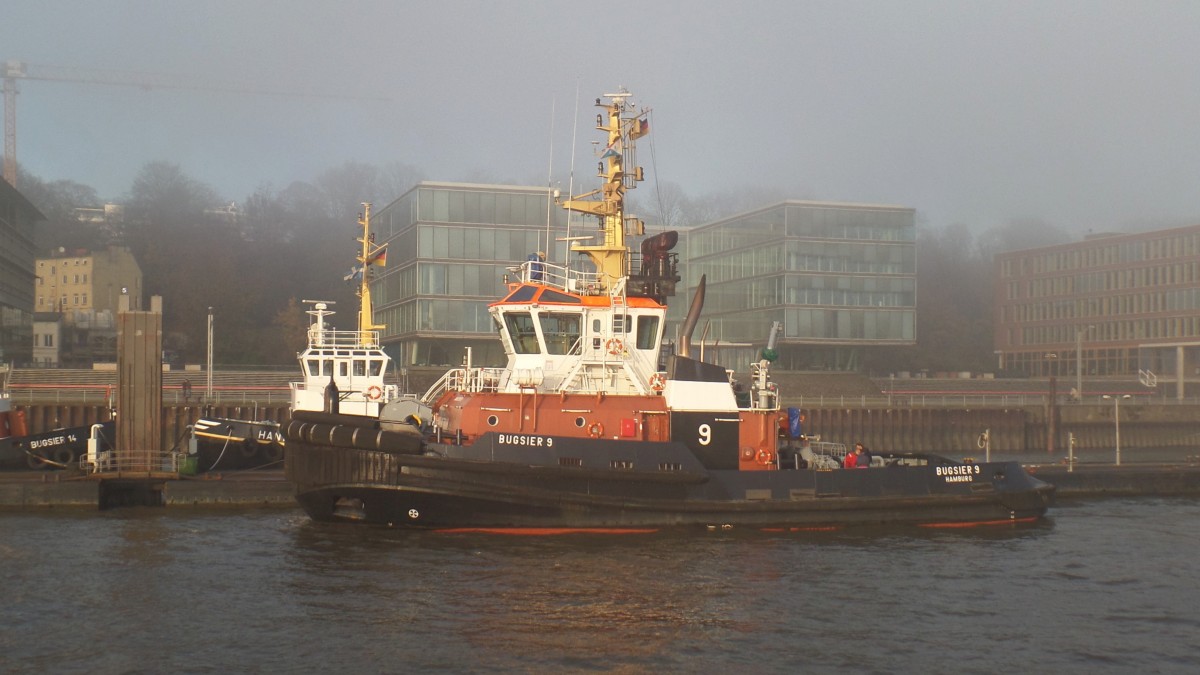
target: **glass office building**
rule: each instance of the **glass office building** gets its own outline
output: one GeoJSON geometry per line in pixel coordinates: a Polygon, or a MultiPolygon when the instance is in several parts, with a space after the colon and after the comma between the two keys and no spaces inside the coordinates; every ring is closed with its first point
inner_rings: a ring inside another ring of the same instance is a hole
{"type": "MultiPolygon", "coordinates": [[[[915,211],[908,207],[787,201],[681,232],[680,269],[689,290],[669,300],[673,325],[680,325],[700,274],[708,275],[705,308],[691,343],[697,348],[716,349],[722,364],[743,373],[765,345],[772,321],[780,321],[784,328],[777,340],[778,368],[801,370],[854,370],[865,347],[915,344],[915,211]]],[[[487,306],[503,293],[506,272],[540,250],[556,263],[566,261],[566,239],[594,233],[594,219],[574,217],[568,231],[565,211],[553,203],[545,188],[430,182],[422,182],[372,216],[372,228],[378,243],[389,242],[388,262],[371,284],[376,323],[385,324],[384,346],[402,366],[459,366],[468,346],[477,365],[502,365],[504,358],[487,306]]],[[[573,254],[571,264],[584,264],[581,257],[573,254]]]]}
{"type": "Polygon", "coordinates": [[[0,179],[0,362],[23,365],[31,361],[33,345],[34,282],[35,278],[34,263],[35,256],[34,239],[36,224],[46,219],[32,203],[5,180],[0,179]]]}
{"type": "Polygon", "coordinates": [[[432,182],[422,182],[372,216],[372,229],[378,243],[389,242],[387,267],[377,269],[371,288],[376,322],[385,325],[382,341],[389,353],[402,365],[452,366],[461,364],[467,347],[472,349],[472,361],[478,365],[502,365],[505,359],[487,305],[503,295],[506,270],[527,259],[530,254],[545,252],[549,261],[564,263],[566,215],[544,188],[432,182]]]}
{"type": "MultiPolygon", "coordinates": [[[[876,345],[915,345],[916,263],[914,209],[894,206],[795,201],[787,201],[691,229],[686,235],[683,274],[690,298],[703,274],[707,280],[704,312],[691,343],[719,351],[720,362],[743,373],[766,343],[772,322],[781,322],[784,330],[777,337],[778,367],[787,370],[857,370],[863,350],[876,345]]],[[[683,298],[673,304],[672,319],[680,320],[688,304],[683,298]]]]}

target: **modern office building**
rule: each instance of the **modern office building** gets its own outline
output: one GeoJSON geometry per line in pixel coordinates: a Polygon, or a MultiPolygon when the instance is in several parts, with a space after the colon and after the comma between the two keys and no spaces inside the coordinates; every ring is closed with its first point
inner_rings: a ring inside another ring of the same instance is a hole
{"type": "Polygon", "coordinates": [[[35,249],[34,238],[36,223],[45,219],[38,209],[6,181],[0,178],[0,363],[25,364],[32,358],[32,328],[34,307],[35,249]]]}
{"type": "MultiPolygon", "coordinates": [[[[717,349],[722,363],[743,373],[765,345],[772,322],[780,321],[784,328],[777,341],[778,367],[793,369],[854,369],[863,348],[881,345],[910,345],[915,343],[915,229],[913,208],[890,206],[788,201],[681,232],[680,267],[689,288],[670,300],[672,324],[681,323],[700,274],[706,274],[708,286],[703,318],[691,342],[698,349],[717,349]]],[[[384,346],[402,365],[458,365],[469,347],[476,364],[501,364],[503,355],[487,305],[503,293],[506,270],[542,250],[553,261],[566,261],[566,241],[594,233],[594,222],[574,219],[568,232],[565,213],[549,199],[545,188],[424,182],[373,215],[372,228],[378,243],[389,242],[388,264],[371,283],[376,323],[385,324],[384,346]]],[[[668,327],[668,340],[675,339],[673,327],[668,327]]]]}
{"type": "Polygon", "coordinates": [[[1200,381],[1200,225],[1132,234],[1092,235],[1079,242],[999,254],[995,259],[995,344],[1000,370],[1032,376],[1066,375],[1111,376],[1151,376],[1161,384],[1174,383],[1181,393],[1186,383],[1200,381]]]}
{"type": "MultiPolygon", "coordinates": [[[[487,306],[503,293],[506,271],[541,250],[550,261],[565,261],[566,213],[556,205],[546,188],[431,182],[422,182],[372,216],[372,230],[378,243],[389,243],[386,268],[372,268],[376,276],[372,283],[375,322],[386,326],[381,342],[400,365],[460,365],[469,346],[473,362],[479,365],[502,365],[505,359],[487,306]]],[[[574,233],[585,237],[591,231],[574,233]]]]}
{"type": "Polygon", "coordinates": [[[784,330],[777,336],[778,368],[789,370],[856,370],[860,365],[862,350],[883,345],[915,345],[916,268],[915,211],[908,207],[804,201],[785,201],[691,229],[686,234],[681,266],[688,297],[674,302],[671,318],[680,319],[703,274],[706,278],[705,310],[691,343],[719,351],[720,362],[743,373],[765,345],[773,322],[780,322],[784,330]]]}

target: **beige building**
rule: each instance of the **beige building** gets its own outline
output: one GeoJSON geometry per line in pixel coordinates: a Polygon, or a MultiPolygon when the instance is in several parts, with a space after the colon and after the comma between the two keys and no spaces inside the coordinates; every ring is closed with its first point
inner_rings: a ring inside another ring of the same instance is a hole
{"type": "Polygon", "coordinates": [[[113,362],[116,357],[116,336],[115,321],[121,298],[128,297],[130,310],[142,310],[142,276],[140,268],[128,248],[112,246],[102,251],[65,251],[35,261],[35,298],[33,362],[44,367],[89,367],[98,362],[113,362]]]}
{"type": "Polygon", "coordinates": [[[102,252],[76,251],[60,252],[49,258],[38,258],[36,262],[35,313],[56,312],[63,314],[64,323],[88,322],[95,315],[106,311],[115,316],[120,296],[129,295],[131,310],[141,310],[142,274],[139,266],[127,247],[111,246],[102,252]]]}

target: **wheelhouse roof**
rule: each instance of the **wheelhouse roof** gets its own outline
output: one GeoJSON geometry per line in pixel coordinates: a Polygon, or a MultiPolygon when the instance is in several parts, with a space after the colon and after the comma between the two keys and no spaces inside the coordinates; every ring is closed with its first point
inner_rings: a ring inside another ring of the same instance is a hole
{"type": "MultiPolygon", "coordinates": [[[[602,307],[611,306],[611,301],[608,295],[581,295],[542,285],[532,284],[519,284],[502,299],[492,303],[488,306],[513,305],[527,305],[532,304],[547,305],[602,307]]],[[[631,296],[626,299],[626,307],[661,309],[665,307],[651,298],[635,296],[631,296]]]]}

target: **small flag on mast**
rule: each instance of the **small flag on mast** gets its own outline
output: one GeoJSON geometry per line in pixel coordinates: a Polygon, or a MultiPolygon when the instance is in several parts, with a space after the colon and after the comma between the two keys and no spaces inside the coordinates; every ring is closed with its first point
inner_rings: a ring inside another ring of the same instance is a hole
{"type": "Polygon", "coordinates": [[[374,265],[385,266],[386,264],[387,244],[381,247],[372,254],[371,254],[366,262],[367,265],[374,265]]]}

